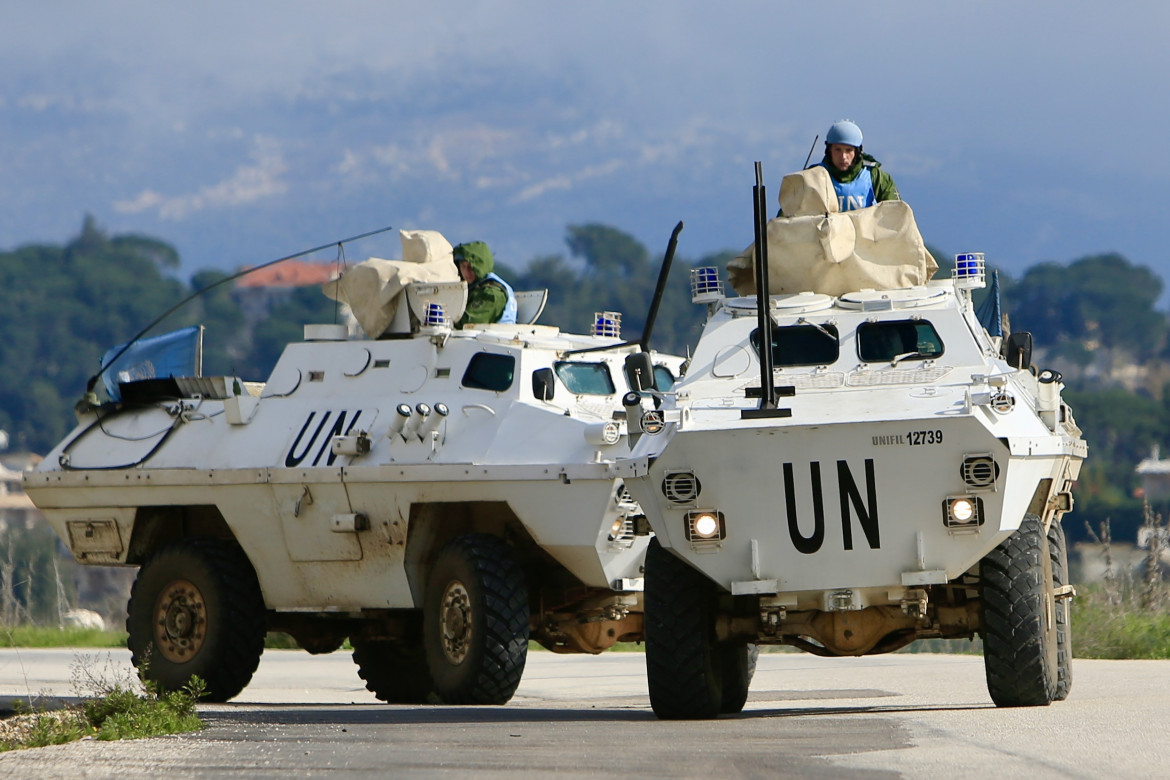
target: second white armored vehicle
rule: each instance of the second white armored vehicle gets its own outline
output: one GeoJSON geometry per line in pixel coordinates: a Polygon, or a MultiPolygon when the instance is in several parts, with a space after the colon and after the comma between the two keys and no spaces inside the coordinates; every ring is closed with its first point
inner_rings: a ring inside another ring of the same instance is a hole
{"type": "MultiPolygon", "coordinates": [[[[389,702],[504,703],[519,683],[530,638],[557,652],[600,652],[623,638],[641,638],[641,569],[649,531],[634,529],[640,510],[625,491],[613,458],[626,449],[624,423],[614,417],[628,388],[624,357],[638,349],[618,339],[612,315],[601,316],[595,334],[579,337],[533,323],[544,301],[519,306],[519,323],[452,328],[466,301],[467,287],[456,277],[449,244],[438,235],[403,234],[404,256],[424,244],[420,266],[367,264],[351,270],[347,301],[373,303],[354,314],[379,337],[351,338],[342,325],[307,326],[305,342],[289,344],[265,383],[191,375],[135,379],[129,370],[115,389],[120,399],[82,410],[79,424],[25,479],[25,488],[80,563],[141,566],[130,600],[127,626],[134,662],[168,690],[200,675],[211,700],[228,700],[245,688],[257,666],[267,630],[286,631],[311,653],[333,652],[348,636],[361,677],[379,698],[389,702]]],[[[658,356],[642,364],[665,388],[673,381],[682,359],[658,356]]]]}
{"type": "MultiPolygon", "coordinates": [[[[758,226],[755,278],[763,281],[753,297],[724,297],[714,268],[693,271],[693,299],[708,307],[708,321],[683,377],[654,409],[645,403],[628,466],[640,476],[625,481],[656,534],[647,552],[645,576],[646,655],[652,706],[662,718],[703,718],[743,708],[759,644],[787,644],[822,656],[849,656],[888,652],[921,638],[982,637],[988,688],[998,706],[1044,705],[1067,696],[1071,684],[1068,569],[1061,516],[1072,508],[1071,490],[1088,449],[1061,394],[1060,374],[1030,367],[1030,335],[992,336],[978,316],[971,296],[986,280],[982,255],[960,255],[953,278],[929,281],[933,267],[905,203],[882,203],[859,212],[836,213],[831,192],[802,214],[800,201],[819,185],[807,174],[781,188],[786,216],[758,226]]],[[[732,262],[733,280],[742,292],[756,287],[751,268],[732,262]]]]}

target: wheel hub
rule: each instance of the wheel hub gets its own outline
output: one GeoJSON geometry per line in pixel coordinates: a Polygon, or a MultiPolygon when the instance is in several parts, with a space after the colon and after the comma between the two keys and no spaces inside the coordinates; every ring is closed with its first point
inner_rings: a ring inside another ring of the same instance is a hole
{"type": "Polygon", "coordinates": [[[440,618],[441,644],[444,655],[452,665],[459,665],[465,661],[469,652],[472,629],[472,620],[470,595],[461,581],[455,580],[448,584],[444,591],[440,607],[440,618]]]}
{"type": "Polygon", "coordinates": [[[155,648],[168,662],[181,663],[189,661],[198,653],[204,643],[206,623],[206,604],[200,591],[190,581],[176,580],[163,589],[155,603],[154,638],[155,648]]]}

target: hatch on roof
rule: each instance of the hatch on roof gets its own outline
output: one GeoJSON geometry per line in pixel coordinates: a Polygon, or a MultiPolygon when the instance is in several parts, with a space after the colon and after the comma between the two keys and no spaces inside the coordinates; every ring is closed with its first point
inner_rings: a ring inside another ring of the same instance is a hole
{"type": "Polygon", "coordinates": [[[864,290],[843,294],[838,300],[841,307],[855,310],[872,311],[915,308],[940,303],[948,296],[947,289],[923,286],[894,290],[864,290]]]}
{"type": "MultiPolygon", "coordinates": [[[[770,309],[780,314],[796,314],[807,313],[827,309],[833,306],[834,300],[832,296],[818,293],[806,292],[792,294],[776,295],[770,296],[770,309]]],[[[756,297],[739,297],[726,300],[724,305],[736,309],[756,309],[756,297]]]]}

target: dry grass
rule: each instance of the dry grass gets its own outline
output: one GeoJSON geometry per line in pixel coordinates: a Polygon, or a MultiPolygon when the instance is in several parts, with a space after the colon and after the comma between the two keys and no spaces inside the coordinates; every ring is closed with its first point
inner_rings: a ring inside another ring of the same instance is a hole
{"type": "Polygon", "coordinates": [[[108,655],[104,666],[99,667],[98,659],[81,656],[72,664],[71,675],[73,689],[82,699],[80,703],[53,710],[32,708],[0,721],[0,752],[69,742],[81,739],[115,740],[148,737],[197,730],[203,727],[194,706],[202,692],[202,682],[193,677],[188,687],[181,691],[162,693],[150,682],[142,683],[131,674],[117,674],[108,655]]]}
{"type": "Polygon", "coordinates": [[[1089,586],[1080,585],[1072,612],[1074,656],[1085,658],[1134,659],[1170,659],[1170,589],[1164,579],[1163,555],[1170,537],[1170,526],[1162,516],[1154,513],[1147,503],[1138,542],[1145,545],[1146,553],[1143,565],[1137,572],[1119,570],[1114,566],[1111,548],[1112,542],[1108,520],[1096,531],[1090,527],[1089,532],[1100,545],[1106,568],[1102,584],[1089,586]]]}

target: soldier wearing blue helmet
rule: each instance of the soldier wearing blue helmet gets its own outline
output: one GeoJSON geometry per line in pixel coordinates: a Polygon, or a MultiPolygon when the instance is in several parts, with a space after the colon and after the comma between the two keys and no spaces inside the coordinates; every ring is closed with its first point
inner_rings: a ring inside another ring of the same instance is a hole
{"type": "Polygon", "coordinates": [[[892,177],[881,168],[881,164],[870,155],[863,152],[863,135],[858,125],[848,120],[840,120],[830,127],[825,138],[825,155],[819,165],[827,169],[832,179],[839,201],[841,212],[871,206],[877,202],[901,199],[892,177]]]}

